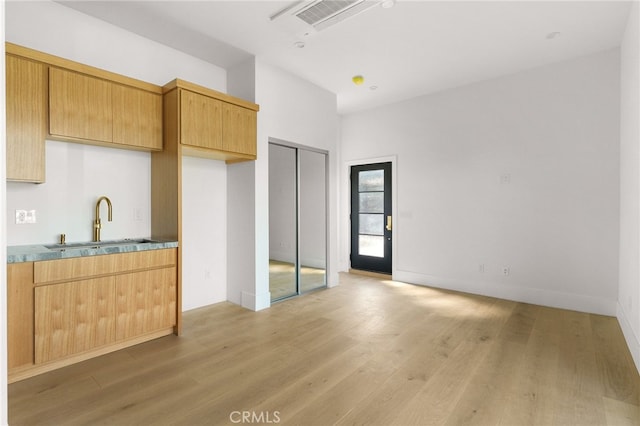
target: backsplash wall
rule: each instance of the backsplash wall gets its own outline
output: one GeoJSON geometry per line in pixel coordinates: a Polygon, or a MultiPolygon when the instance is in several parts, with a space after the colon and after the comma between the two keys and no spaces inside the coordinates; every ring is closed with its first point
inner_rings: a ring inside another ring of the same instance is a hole
{"type": "Polygon", "coordinates": [[[60,233],[65,233],[67,242],[91,241],[96,202],[99,197],[105,195],[113,202],[113,222],[107,222],[107,203],[102,203],[100,211],[103,225],[101,233],[102,240],[142,237],[150,237],[150,153],[54,141],[46,141],[46,182],[42,184],[7,182],[7,245],[40,244],[58,243],[60,233]],[[36,224],[16,224],[15,213],[16,209],[36,211],[36,224]]]}

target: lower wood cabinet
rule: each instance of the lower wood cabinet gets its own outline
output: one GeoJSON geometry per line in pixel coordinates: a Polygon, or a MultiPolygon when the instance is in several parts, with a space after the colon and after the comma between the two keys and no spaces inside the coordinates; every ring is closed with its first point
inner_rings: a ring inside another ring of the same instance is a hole
{"type": "Polygon", "coordinates": [[[106,277],[51,285],[39,286],[35,288],[35,364],[43,363],[79,353],[115,342],[116,305],[115,300],[115,277],[106,277]]]}
{"type": "Polygon", "coordinates": [[[119,275],[115,279],[116,301],[116,316],[115,337],[118,341],[176,325],[176,268],[165,268],[135,273],[119,275]]]}
{"type": "Polygon", "coordinates": [[[10,371],[20,367],[32,365],[34,361],[34,340],[33,336],[34,320],[34,307],[33,262],[7,264],[7,315],[8,367],[10,371]]]}
{"type": "Polygon", "coordinates": [[[175,332],[180,314],[177,304],[177,248],[12,264],[8,264],[8,353],[9,383],[50,370],[175,332]]]}

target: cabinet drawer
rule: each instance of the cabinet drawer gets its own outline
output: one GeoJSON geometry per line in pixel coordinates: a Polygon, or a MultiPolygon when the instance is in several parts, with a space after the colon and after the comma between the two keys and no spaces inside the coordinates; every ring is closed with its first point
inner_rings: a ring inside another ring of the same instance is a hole
{"type": "Polygon", "coordinates": [[[161,250],[151,250],[135,252],[61,259],[35,262],[34,267],[34,283],[39,284],[50,282],[66,281],[111,274],[122,273],[138,270],[151,269],[159,267],[176,265],[176,249],[163,249],[161,250]]]}

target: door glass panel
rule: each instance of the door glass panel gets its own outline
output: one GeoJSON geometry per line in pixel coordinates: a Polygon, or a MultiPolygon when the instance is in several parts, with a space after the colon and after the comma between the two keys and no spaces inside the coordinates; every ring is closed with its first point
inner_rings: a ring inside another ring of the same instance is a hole
{"type": "Polygon", "coordinates": [[[384,257],[384,214],[369,214],[372,213],[384,213],[384,170],[359,171],[359,180],[358,184],[359,192],[359,206],[360,210],[359,219],[359,254],[365,256],[384,257]]]}
{"type": "Polygon", "coordinates": [[[359,235],[359,255],[377,257],[384,257],[384,236],[359,235]]]}
{"type": "Polygon", "coordinates": [[[380,214],[359,214],[359,234],[376,235],[384,235],[384,215],[380,214]]]}
{"type": "Polygon", "coordinates": [[[384,213],[384,192],[365,192],[359,194],[359,209],[360,213],[384,213]]]}
{"type": "Polygon", "coordinates": [[[269,144],[269,231],[270,235],[269,244],[269,276],[271,299],[276,300],[297,294],[297,273],[296,269],[297,245],[296,202],[297,198],[296,181],[296,174],[297,162],[295,149],[272,144],[269,144]]]}
{"type": "Polygon", "coordinates": [[[325,286],[326,264],[326,154],[299,149],[298,153],[299,157],[299,179],[300,189],[299,193],[300,199],[299,205],[300,235],[299,239],[300,249],[300,282],[299,289],[300,293],[325,286]]]}
{"type": "Polygon", "coordinates": [[[384,170],[370,170],[366,171],[359,171],[359,192],[374,191],[384,191],[384,170]]]}

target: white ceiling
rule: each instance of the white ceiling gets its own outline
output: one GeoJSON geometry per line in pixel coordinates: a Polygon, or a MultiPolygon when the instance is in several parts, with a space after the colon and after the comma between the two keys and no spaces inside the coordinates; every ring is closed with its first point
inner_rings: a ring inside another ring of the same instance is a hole
{"type": "Polygon", "coordinates": [[[377,6],[325,30],[306,37],[298,37],[283,30],[268,18],[294,1],[59,1],[65,5],[226,68],[253,56],[284,69],[336,94],[339,113],[349,113],[531,68],[620,46],[631,3],[619,1],[426,1],[397,0],[395,7],[387,9],[377,6]],[[366,82],[361,86],[355,86],[350,78],[357,74],[363,75],[366,82]],[[306,45],[303,49],[294,46],[295,41],[304,41],[306,45]],[[556,38],[547,38],[552,32],[560,32],[556,38]]]}

